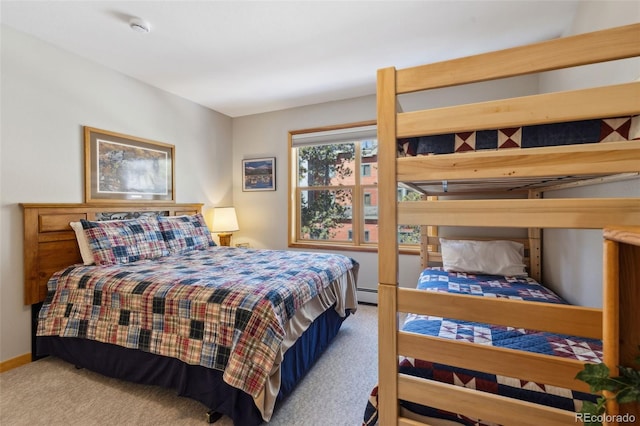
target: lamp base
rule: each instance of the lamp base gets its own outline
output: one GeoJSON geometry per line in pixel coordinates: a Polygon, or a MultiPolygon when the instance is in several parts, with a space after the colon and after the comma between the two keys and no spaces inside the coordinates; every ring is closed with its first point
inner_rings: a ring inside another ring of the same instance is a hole
{"type": "Polygon", "coordinates": [[[220,245],[223,246],[230,246],[231,242],[231,233],[220,233],[218,234],[220,245]]]}

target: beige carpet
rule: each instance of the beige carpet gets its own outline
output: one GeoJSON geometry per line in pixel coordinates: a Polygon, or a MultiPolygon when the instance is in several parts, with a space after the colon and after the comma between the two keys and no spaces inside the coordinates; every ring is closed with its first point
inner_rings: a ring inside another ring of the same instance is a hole
{"type": "MultiPolygon", "coordinates": [[[[4,426],[25,425],[205,425],[206,407],[198,402],[175,395],[174,391],[152,386],[133,384],[110,378],[85,370],[80,370],[56,358],[49,357],[0,374],[0,424],[4,426]]],[[[377,381],[377,306],[360,305],[356,314],[347,319],[335,340],[292,394],[277,410],[269,425],[330,426],[360,426],[368,395],[377,381]]],[[[232,426],[230,419],[225,417],[214,424],[220,426],[232,426]]]]}

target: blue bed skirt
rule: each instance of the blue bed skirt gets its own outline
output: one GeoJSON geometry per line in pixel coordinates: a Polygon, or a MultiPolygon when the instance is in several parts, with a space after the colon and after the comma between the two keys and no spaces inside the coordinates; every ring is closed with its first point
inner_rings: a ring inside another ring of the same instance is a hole
{"type": "MultiPolygon", "coordinates": [[[[250,395],[225,383],[222,378],[223,372],[196,365],[190,365],[176,359],[109,344],[76,338],[66,338],[55,336],[38,336],[36,340],[36,352],[38,356],[53,355],[75,365],[104,375],[137,383],[160,386],[177,390],[178,395],[191,398],[204,404],[209,410],[226,415],[233,419],[234,425],[248,426],[261,424],[263,420],[250,395]]],[[[345,317],[340,317],[332,307],[320,315],[285,354],[281,367],[282,381],[281,388],[277,398],[276,408],[292,392],[296,385],[305,375],[337,334],[345,317]]]]}

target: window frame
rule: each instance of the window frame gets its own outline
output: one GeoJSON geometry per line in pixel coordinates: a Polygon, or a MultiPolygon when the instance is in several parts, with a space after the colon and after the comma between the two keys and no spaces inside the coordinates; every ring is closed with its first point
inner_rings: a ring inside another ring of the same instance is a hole
{"type": "MultiPolygon", "coordinates": [[[[371,184],[361,185],[361,149],[360,142],[356,143],[356,149],[360,149],[355,157],[354,169],[355,175],[355,185],[342,185],[344,189],[350,188],[352,192],[352,204],[351,227],[352,237],[351,241],[333,241],[307,240],[299,238],[300,206],[298,202],[301,190],[298,184],[299,175],[298,171],[297,156],[294,151],[296,147],[294,141],[295,135],[333,131],[345,130],[353,128],[377,125],[375,120],[359,122],[289,131],[288,138],[288,247],[295,248],[337,249],[348,251],[378,252],[378,243],[366,242],[364,224],[364,197],[365,189],[373,186],[371,184]]],[[[419,254],[420,249],[419,245],[400,245],[400,252],[404,254],[419,254]]],[[[339,186],[321,186],[313,189],[334,189],[339,186]]],[[[372,187],[378,188],[378,183],[372,187]]]]}

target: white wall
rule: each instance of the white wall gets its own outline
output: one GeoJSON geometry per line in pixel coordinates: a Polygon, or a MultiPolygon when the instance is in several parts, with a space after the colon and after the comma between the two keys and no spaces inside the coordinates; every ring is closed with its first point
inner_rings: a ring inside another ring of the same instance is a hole
{"type": "Polygon", "coordinates": [[[232,203],[231,166],[231,118],[152,87],[23,34],[2,26],[2,40],[0,185],[0,362],[31,352],[30,307],[23,305],[23,230],[22,213],[19,203],[62,202],[83,202],[83,125],[174,144],[176,148],[176,202],[204,202],[208,207],[232,203]]]}
{"type": "MultiPolygon", "coordinates": [[[[600,307],[602,303],[602,232],[597,230],[545,230],[543,236],[543,281],[572,303],[587,306],[600,307]]],[[[607,64],[601,64],[547,73],[540,77],[540,87],[542,92],[562,90],[570,90],[603,85],[625,83],[638,79],[640,75],[640,59],[635,58],[607,64]]],[[[580,3],[571,31],[567,32],[566,36],[640,22],[640,1],[584,1],[580,3]]],[[[632,181],[604,184],[571,190],[556,191],[545,194],[545,198],[584,197],[640,197],[640,180],[636,179],[632,181]]]]}
{"type": "MultiPolygon", "coordinates": [[[[234,234],[234,243],[249,242],[252,247],[283,249],[287,248],[288,194],[287,186],[288,144],[287,136],[288,131],[376,119],[376,96],[358,98],[236,118],[233,121],[233,156],[234,204],[237,209],[240,231],[234,234]],[[241,159],[276,156],[276,172],[277,188],[276,192],[243,192],[241,184],[241,159]]],[[[434,90],[425,95],[403,96],[402,104],[405,111],[422,107],[440,106],[454,102],[470,102],[538,93],[538,78],[529,76],[511,79],[503,82],[486,82],[461,88],[434,90]]],[[[375,291],[378,281],[378,262],[377,253],[351,252],[342,253],[355,259],[361,264],[358,287],[375,291]]],[[[401,255],[399,282],[401,286],[414,287],[420,271],[418,255],[401,255]]],[[[369,292],[359,292],[359,300],[373,302],[377,300],[376,295],[369,292]]]]}
{"type": "MultiPolygon", "coordinates": [[[[585,306],[598,307],[602,306],[603,246],[602,230],[575,230],[556,229],[543,231],[543,282],[560,294],[571,303],[585,306]]],[[[596,185],[550,192],[545,194],[544,198],[584,198],[588,197],[603,198],[628,197],[640,197],[640,179],[635,179],[628,181],[596,185]]]]}

